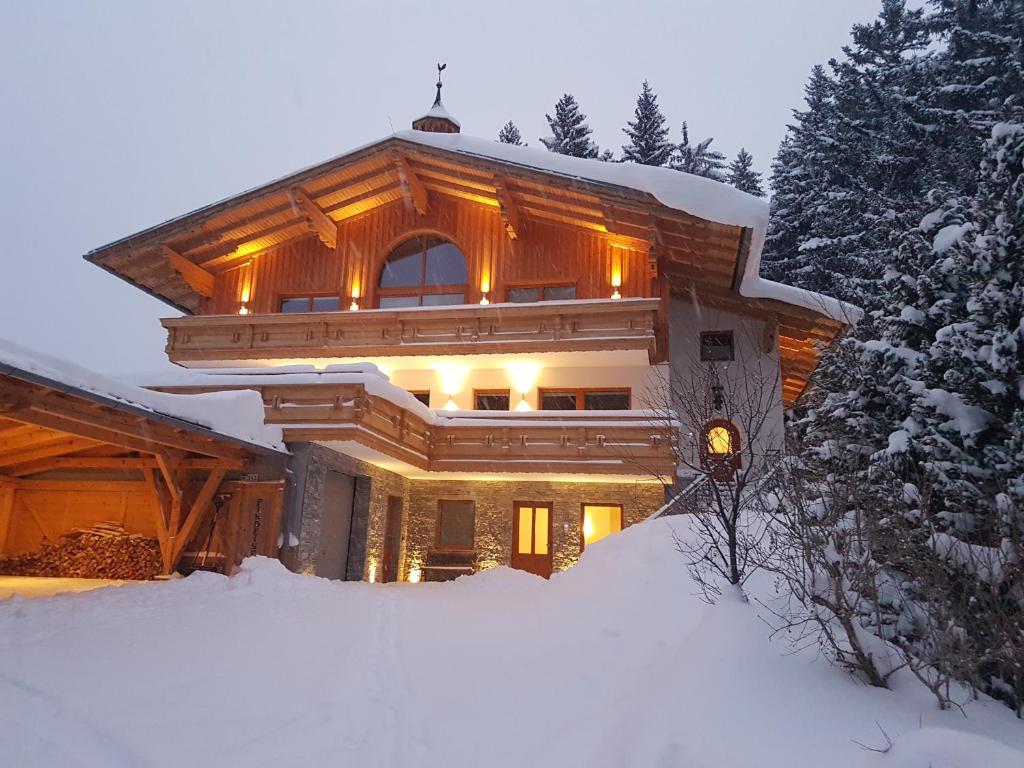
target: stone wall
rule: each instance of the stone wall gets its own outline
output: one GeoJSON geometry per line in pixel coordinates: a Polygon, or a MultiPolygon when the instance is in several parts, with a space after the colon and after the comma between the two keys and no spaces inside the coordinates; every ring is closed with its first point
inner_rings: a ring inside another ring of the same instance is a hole
{"type": "MultiPolygon", "coordinates": [[[[384,525],[389,495],[400,496],[407,504],[409,482],[406,478],[337,452],[327,447],[311,443],[294,443],[289,446],[294,456],[290,465],[293,481],[286,519],[286,530],[298,539],[298,545],[282,559],[296,572],[315,574],[316,556],[324,510],[323,489],[328,471],[337,471],[354,477],[356,481],[347,569],[347,580],[368,579],[371,568],[379,573],[384,525]]],[[[403,520],[407,515],[407,510],[403,510],[403,520]]]]}
{"type": "Polygon", "coordinates": [[[582,483],[560,482],[419,480],[410,482],[406,528],[403,575],[421,565],[429,549],[433,547],[438,503],[439,499],[472,499],[475,503],[475,546],[481,568],[510,564],[512,543],[513,506],[516,501],[552,503],[552,550],[554,571],[562,570],[575,564],[580,554],[582,504],[621,504],[623,508],[623,523],[627,526],[642,520],[665,503],[662,485],[647,483],[582,483]]]}

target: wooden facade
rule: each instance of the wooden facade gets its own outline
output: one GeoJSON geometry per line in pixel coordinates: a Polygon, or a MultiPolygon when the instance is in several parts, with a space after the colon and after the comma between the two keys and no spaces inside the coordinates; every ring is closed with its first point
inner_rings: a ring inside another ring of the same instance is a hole
{"type": "MultiPolygon", "coordinates": [[[[501,303],[512,286],[572,284],[578,300],[616,297],[660,299],[656,351],[667,349],[665,307],[670,293],[766,320],[776,330],[782,359],[784,400],[790,405],[802,391],[821,351],[844,327],[824,314],[775,300],[743,298],[738,292],[750,243],[749,229],[710,222],[664,205],[650,195],[635,190],[534,169],[488,157],[443,150],[396,136],[91,252],[86,258],[197,318],[208,318],[208,336],[222,332],[226,315],[267,316],[278,312],[282,297],[311,294],[339,296],[341,310],[375,308],[382,264],[393,248],[408,237],[426,232],[454,242],[467,258],[466,304],[501,303]]],[[[185,322],[169,321],[171,358],[180,363],[244,359],[236,341],[213,347],[183,344],[177,331],[184,328],[193,340],[203,335],[204,320],[190,319],[185,322]]],[[[368,343],[361,355],[382,354],[378,344],[368,343]]],[[[266,359],[270,352],[253,345],[253,359],[266,359]]]]}

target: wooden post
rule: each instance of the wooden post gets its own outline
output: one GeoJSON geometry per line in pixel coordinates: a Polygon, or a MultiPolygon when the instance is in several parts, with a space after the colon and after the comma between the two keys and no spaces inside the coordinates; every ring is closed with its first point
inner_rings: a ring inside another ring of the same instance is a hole
{"type": "Polygon", "coordinates": [[[10,527],[13,511],[16,488],[16,483],[4,480],[0,480],[0,556],[5,552],[7,538],[10,527]]]}

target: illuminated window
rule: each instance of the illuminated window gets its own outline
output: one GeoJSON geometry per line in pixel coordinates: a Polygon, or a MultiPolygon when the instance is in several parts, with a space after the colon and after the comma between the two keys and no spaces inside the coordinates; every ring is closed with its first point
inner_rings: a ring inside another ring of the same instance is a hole
{"type": "Polygon", "coordinates": [[[622,505],[606,505],[584,504],[582,508],[582,548],[622,529],[622,505]]]}
{"type": "Polygon", "coordinates": [[[456,305],[465,303],[468,275],[466,260],[459,248],[450,242],[434,236],[420,235],[405,241],[395,248],[386,260],[380,276],[378,294],[380,308],[402,308],[406,307],[456,305]]]}
{"type": "Polygon", "coordinates": [[[734,348],[733,333],[729,331],[717,331],[715,332],[701,332],[700,337],[700,353],[702,361],[734,361],[734,348]]]}
{"type": "Polygon", "coordinates": [[[704,431],[704,444],[702,448],[704,465],[717,480],[728,481],[741,466],[740,441],[739,432],[735,425],[725,419],[716,419],[706,423],[704,431]]]}
{"type": "Polygon", "coordinates": [[[516,531],[517,535],[516,548],[517,554],[526,555],[549,555],[550,521],[549,506],[519,505],[517,509],[516,531]]]}
{"type": "Polygon", "coordinates": [[[453,550],[472,550],[474,545],[475,517],[475,502],[467,500],[439,500],[435,542],[436,549],[453,550]]]}
{"type": "Polygon", "coordinates": [[[510,390],[474,390],[474,410],[508,411],[510,407],[510,390]]]}
{"type": "Polygon", "coordinates": [[[281,297],[278,310],[283,313],[296,313],[337,311],[341,310],[341,300],[339,295],[317,294],[308,294],[304,295],[293,295],[281,297]]]}
{"type": "Polygon", "coordinates": [[[572,300],[576,299],[576,285],[562,285],[560,286],[520,286],[508,288],[508,301],[514,303],[526,303],[542,301],[553,301],[572,300]]]}

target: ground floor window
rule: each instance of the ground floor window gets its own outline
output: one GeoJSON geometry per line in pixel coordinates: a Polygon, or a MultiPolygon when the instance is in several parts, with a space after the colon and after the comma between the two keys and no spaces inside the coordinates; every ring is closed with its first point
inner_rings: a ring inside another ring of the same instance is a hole
{"type": "Polygon", "coordinates": [[[582,526],[581,549],[613,533],[621,531],[622,527],[622,506],[609,504],[582,504],[582,526]]]}
{"type": "Polygon", "coordinates": [[[438,509],[435,540],[436,548],[442,550],[472,550],[474,545],[475,519],[475,503],[470,500],[438,500],[438,509]]]}

